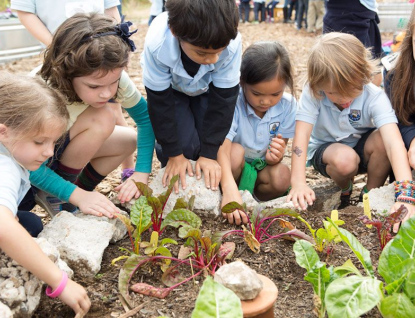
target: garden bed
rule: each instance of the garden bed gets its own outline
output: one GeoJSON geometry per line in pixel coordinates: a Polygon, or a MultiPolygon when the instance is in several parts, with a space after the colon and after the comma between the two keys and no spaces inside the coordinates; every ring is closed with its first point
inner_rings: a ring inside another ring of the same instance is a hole
{"type": "MultiPolygon", "coordinates": [[[[230,237],[224,240],[234,241],[237,245],[233,260],[240,259],[260,274],[267,276],[278,286],[279,294],[275,309],[275,317],[313,317],[313,292],[311,284],[304,281],[305,270],[298,266],[295,260],[292,241],[280,240],[272,240],[262,245],[260,254],[254,254],[248,247],[243,240],[236,237],[230,237]]],[[[126,311],[118,296],[118,276],[122,260],[118,266],[111,266],[111,260],[121,255],[118,246],[129,247],[129,240],[125,239],[116,244],[110,245],[105,252],[101,270],[95,277],[81,278],[75,274],[75,280],[87,288],[92,304],[88,317],[118,317],[126,311]]],[[[243,47],[245,48],[254,42],[264,40],[277,40],[284,44],[290,52],[295,71],[295,86],[300,97],[301,81],[305,75],[307,55],[316,35],[310,35],[303,31],[297,32],[292,25],[277,23],[275,24],[241,25],[240,30],[243,36],[243,47]]],[[[145,296],[133,296],[136,305],[147,303],[134,317],[156,317],[164,315],[171,318],[190,317],[203,278],[198,278],[196,285],[191,281],[173,291],[167,298],[162,300],[145,296]]],[[[366,249],[370,251],[373,264],[376,269],[380,251],[377,236],[374,229],[368,229],[357,218],[364,213],[362,208],[352,206],[338,212],[339,218],[345,221],[344,227],[356,236],[366,249]]],[[[72,310],[57,300],[50,299],[43,295],[34,317],[73,317],[72,310]]],[[[141,78],[141,70],[139,66],[139,54],[142,49],[147,26],[140,25],[135,39],[138,49],[138,53],[133,54],[128,72],[141,92],[145,93],[141,78]]],[[[17,73],[26,73],[41,63],[39,56],[0,66],[0,70],[5,69],[17,73]]],[[[350,257],[358,267],[355,256],[346,245],[338,244],[327,261],[331,265],[341,265],[350,257]]],[[[144,282],[161,286],[159,269],[154,267],[137,273],[132,282],[144,282]]],[[[215,219],[201,216],[203,221],[201,230],[208,229],[213,231],[240,228],[223,222],[222,217],[215,219]]],[[[322,220],[330,215],[330,211],[302,212],[303,217],[315,228],[322,227],[322,220]]],[[[105,193],[119,181],[119,170],[108,177],[97,190],[105,193]]],[[[319,184],[328,180],[318,175],[311,170],[306,170],[309,184],[319,184]]],[[[177,239],[177,230],[170,228],[162,236],[177,239]]],[[[365,317],[381,317],[375,309],[368,313],[365,317]]],[[[300,229],[309,234],[301,223],[294,222],[300,229]]],[[[284,160],[289,163],[289,151],[284,160]]],[[[155,161],[154,170],[158,170],[158,165],[155,161]]],[[[177,253],[177,248],[173,247],[173,254],[177,253]]],[[[326,255],[320,255],[323,262],[326,255]]],[[[48,221],[47,216],[43,220],[48,221]]],[[[149,240],[148,236],[143,238],[149,240]]]]}

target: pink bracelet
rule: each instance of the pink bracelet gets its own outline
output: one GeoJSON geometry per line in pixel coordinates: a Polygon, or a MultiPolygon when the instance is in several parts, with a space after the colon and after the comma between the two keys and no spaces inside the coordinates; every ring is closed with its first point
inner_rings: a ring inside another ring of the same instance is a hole
{"type": "Polygon", "coordinates": [[[57,288],[53,291],[51,287],[49,285],[46,289],[46,295],[52,298],[56,298],[57,297],[62,293],[65,288],[67,284],[68,278],[68,276],[66,272],[62,271],[62,279],[60,283],[57,288]]]}

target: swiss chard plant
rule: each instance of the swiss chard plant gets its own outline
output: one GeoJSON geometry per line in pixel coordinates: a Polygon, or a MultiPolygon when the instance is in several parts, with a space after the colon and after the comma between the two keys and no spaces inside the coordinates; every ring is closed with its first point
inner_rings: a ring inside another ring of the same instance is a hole
{"type": "Polygon", "coordinates": [[[308,271],[304,278],[311,283],[318,300],[316,309],[322,318],[326,309],[329,317],[343,317],[347,318],[358,317],[377,306],[383,317],[407,318],[414,317],[415,309],[414,301],[415,295],[415,219],[411,218],[402,225],[397,235],[385,246],[379,259],[378,272],[383,278],[385,283],[376,278],[374,272],[369,253],[351,233],[344,229],[340,228],[332,221],[327,219],[337,230],[343,241],[349,246],[360,262],[366,275],[362,274],[349,259],[344,265],[336,268],[330,267],[320,261],[312,245],[304,241],[299,241],[294,244],[297,263],[308,271]]]}
{"type": "Polygon", "coordinates": [[[233,201],[222,207],[222,213],[231,213],[238,210],[247,215],[248,219],[247,227],[242,226],[243,230],[233,230],[221,232],[222,238],[224,238],[230,235],[235,235],[243,237],[245,241],[253,252],[258,253],[260,252],[260,245],[263,243],[273,239],[292,237],[293,238],[303,239],[314,243],[314,239],[297,229],[289,222],[282,219],[283,216],[290,216],[302,221],[309,229],[313,233],[315,232],[307,222],[297,213],[294,210],[281,208],[268,209],[264,209],[260,206],[256,207],[250,216],[245,212],[245,208],[238,203],[233,201]],[[283,230],[281,233],[274,235],[270,233],[273,224],[277,223],[283,226],[283,230]]]}
{"type": "Polygon", "coordinates": [[[368,225],[372,225],[376,228],[378,237],[382,251],[386,245],[393,237],[393,228],[394,224],[402,221],[407,214],[407,210],[401,208],[396,211],[390,214],[383,213],[382,215],[376,215],[376,217],[372,219],[365,215],[361,216],[360,218],[364,224],[368,225]]]}
{"type": "MultiPolygon", "coordinates": [[[[315,249],[320,252],[326,251],[327,255],[330,255],[333,248],[334,244],[338,243],[342,241],[336,229],[332,226],[330,222],[323,220],[323,228],[319,228],[315,233],[315,249]]],[[[338,226],[344,225],[344,221],[338,219],[338,210],[332,210],[330,219],[338,226]]]]}
{"type": "Polygon", "coordinates": [[[192,318],[198,318],[202,317],[207,318],[229,318],[242,317],[243,315],[240,299],[238,297],[234,292],[222,285],[216,282],[209,276],[205,280],[199,292],[199,294],[196,300],[195,307],[192,313],[192,318]]]}
{"type": "MultiPolygon", "coordinates": [[[[216,235],[212,235],[207,231],[203,233],[200,231],[201,221],[199,217],[191,211],[186,209],[176,209],[169,213],[163,221],[161,227],[171,226],[179,228],[179,237],[187,240],[187,244],[192,248],[188,255],[183,259],[176,258],[164,255],[150,255],[144,256],[136,255],[132,255],[128,258],[120,272],[119,279],[119,289],[122,296],[129,302],[128,287],[133,276],[136,271],[148,264],[160,263],[169,264],[169,268],[162,268],[165,270],[161,278],[162,282],[169,287],[157,287],[144,283],[139,283],[135,284],[130,288],[134,291],[142,294],[161,298],[165,298],[173,289],[202,274],[207,275],[214,275],[216,269],[224,263],[226,258],[229,258],[233,253],[235,246],[229,242],[222,244],[220,236],[216,235]],[[181,270],[183,266],[190,267],[192,271],[192,275],[188,278],[184,278],[181,270]]],[[[157,246],[154,242],[153,247],[157,246]]]]}
{"type": "MultiPolygon", "coordinates": [[[[144,197],[146,198],[148,206],[150,206],[152,210],[151,219],[151,224],[153,231],[157,231],[160,235],[163,230],[161,225],[163,220],[163,212],[167,202],[172,192],[174,184],[178,179],[178,175],[175,175],[171,180],[165,192],[157,196],[153,196],[153,191],[150,187],[145,184],[140,182],[136,182],[136,186],[144,197]]],[[[177,204],[186,204],[183,200],[179,200],[177,204]]]]}

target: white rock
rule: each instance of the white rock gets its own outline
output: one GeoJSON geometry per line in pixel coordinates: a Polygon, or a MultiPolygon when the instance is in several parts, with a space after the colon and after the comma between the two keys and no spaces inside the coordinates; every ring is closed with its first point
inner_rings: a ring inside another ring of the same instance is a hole
{"type": "MultiPolygon", "coordinates": [[[[192,197],[190,196],[195,195],[194,212],[201,212],[215,216],[220,214],[220,208],[221,195],[219,190],[215,191],[206,188],[203,173],[202,174],[202,178],[198,181],[195,176],[193,178],[186,174],[186,188],[184,191],[179,185],[179,193],[175,195],[174,190],[171,194],[164,210],[164,215],[168,214],[173,208],[177,198],[183,197],[187,201],[192,197]]],[[[153,191],[153,195],[156,196],[166,191],[167,187],[165,189],[162,185],[162,179],[165,169],[165,168],[158,170],[156,177],[148,184],[153,191]]],[[[195,169],[195,161],[190,161],[192,165],[193,169],[195,169]]]]}
{"type": "Polygon", "coordinates": [[[223,265],[215,274],[214,279],[216,282],[220,283],[231,290],[242,300],[246,300],[253,299],[259,294],[263,287],[263,284],[256,272],[239,260],[231,263],[223,265]]]}
{"type": "Polygon", "coordinates": [[[72,269],[81,275],[86,276],[94,275],[99,272],[104,251],[113,235],[113,226],[107,222],[104,222],[91,219],[85,219],[79,218],[68,212],[61,212],[49,222],[39,236],[47,239],[52,244],[56,246],[59,251],[61,256],[68,264],[72,269]]]}
{"type": "MultiPolygon", "coordinates": [[[[127,230],[123,223],[117,218],[112,218],[112,219],[105,217],[99,217],[82,213],[78,213],[77,212],[76,217],[86,220],[95,220],[101,222],[106,222],[112,225],[113,229],[113,235],[110,241],[111,243],[115,243],[120,240],[126,235],[127,231],[127,230]]],[[[121,213],[125,215],[129,215],[125,212],[120,210],[120,214],[121,213]]]]}
{"type": "Polygon", "coordinates": [[[0,302],[0,318],[12,318],[13,316],[12,312],[9,307],[4,304],[0,302]]]}
{"type": "Polygon", "coordinates": [[[369,198],[370,209],[375,211],[381,215],[385,210],[388,212],[395,202],[395,193],[393,184],[388,184],[390,185],[372,189],[368,192],[369,198]]]}

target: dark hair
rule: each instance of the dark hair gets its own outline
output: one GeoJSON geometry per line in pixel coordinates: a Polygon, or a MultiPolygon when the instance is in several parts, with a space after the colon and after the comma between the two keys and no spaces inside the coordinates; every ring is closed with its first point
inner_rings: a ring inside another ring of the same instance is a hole
{"type": "Polygon", "coordinates": [[[405,38],[404,38],[400,47],[400,54],[397,60],[393,71],[388,73],[394,75],[391,84],[391,102],[397,117],[400,122],[405,125],[413,124],[410,121],[411,117],[415,114],[415,93],[414,89],[415,77],[415,62],[413,52],[413,37],[415,26],[415,6],[407,25],[405,38]]]}
{"type": "Polygon", "coordinates": [[[166,3],[166,9],[168,12],[168,24],[173,33],[179,40],[187,42],[195,46],[206,48],[219,49],[227,46],[231,40],[236,38],[239,17],[235,0],[168,0],[166,3]]]}
{"type": "Polygon", "coordinates": [[[240,78],[241,84],[245,84],[254,85],[264,81],[272,80],[276,76],[281,80],[285,82],[290,89],[292,94],[294,95],[294,83],[292,73],[292,69],[288,53],[284,46],[278,42],[258,42],[251,45],[243,52],[241,67],[241,76],[240,78]]]}
{"type": "Polygon", "coordinates": [[[113,18],[100,14],[93,13],[89,14],[77,14],[67,19],[57,30],[50,45],[46,51],[43,65],[41,69],[40,74],[48,83],[52,87],[58,90],[67,96],[69,102],[81,101],[74,90],[72,83],[73,78],[78,77],[87,76],[97,71],[102,72],[102,76],[114,69],[126,67],[128,63],[128,59],[131,48],[122,38],[116,35],[110,35],[93,38],[94,35],[102,33],[114,31],[116,22],[113,18]]]}

